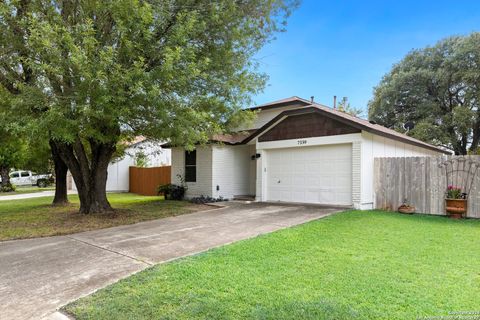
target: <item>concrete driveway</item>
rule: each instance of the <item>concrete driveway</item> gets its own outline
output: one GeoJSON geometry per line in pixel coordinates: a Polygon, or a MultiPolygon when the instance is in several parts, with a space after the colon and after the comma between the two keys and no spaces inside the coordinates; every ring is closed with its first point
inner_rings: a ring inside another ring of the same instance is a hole
{"type": "Polygon", "coordinates": [[[227,207],[130,225],[87,232],[66,236],[0,242],[0,319],[56,319],[62,316],[54,310],[68,303],[152,265],[199,252],[215,247],[306,222],[323,217],[341,209],[315,206],[257,203],[244,203],[230,202],[227,207]]]}

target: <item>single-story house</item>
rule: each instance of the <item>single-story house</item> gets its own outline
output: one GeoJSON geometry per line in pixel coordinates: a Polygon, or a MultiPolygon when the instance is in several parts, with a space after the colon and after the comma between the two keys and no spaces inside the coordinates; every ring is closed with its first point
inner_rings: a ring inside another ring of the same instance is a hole
{"type": "Polygon", "coordinates": [[[296,96],[251,108],[257,112],[256,122],[250,127],[239,128],[238,133],[212,137],[211,143],[201,146],[190,152],[181,147],[172,147],[172,183],[180,184],[183,176],[188,188],[186,197],[205,196],[230,198],[250,196],[257,201],[276,201],[351,206],[360,209],[372,209],[374,201],[374,157],[385,157],[434,156],[449,153],[439,148],[382,126],[323,105],[296,96]]]}
{"type": "MultiPolygon", "coordinates": [[[[171,150],[169,149],[162,148],[161,143],[149,140],[144,137],[140,136],[129,143],[124,153],[121,157],[113,159],[113,161],[109,164],[106,188],[107,192],[129,192],[129,166],[135,166],[139,155],[142,154],[146,167],[153,167],[170,166],[171,162],[171,150]]],[[[76,187],[70,174],[68,180],[69,189],[76,190],[76,187]]]]}

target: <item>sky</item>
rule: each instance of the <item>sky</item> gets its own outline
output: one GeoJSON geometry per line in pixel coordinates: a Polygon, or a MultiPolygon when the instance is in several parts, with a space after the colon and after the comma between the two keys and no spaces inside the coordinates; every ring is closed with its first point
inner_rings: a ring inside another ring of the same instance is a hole
{"type": "Polygon", "coordinates": [[[269,76],[268,84],[263,93],[253,97],[255,103],[260,104],[296,95],[308,99],[314,95],[316,102],[331,106],[334,94],[340,99],[346,96],[352,107],[363,109],[366,117],[367,105],[373,94],[373,89],[385,74],[411,50],[433,45],[439,40],[452,35],[466,35],[475,31],[480,31],[480,1],[463,0],[459,1],[429,0],[339,1],[326,1],[304,0],[288,20],[287,31],[276,35],[276,39],[264,47],[256,57],[260,64],[260,70],[269,76]]]}

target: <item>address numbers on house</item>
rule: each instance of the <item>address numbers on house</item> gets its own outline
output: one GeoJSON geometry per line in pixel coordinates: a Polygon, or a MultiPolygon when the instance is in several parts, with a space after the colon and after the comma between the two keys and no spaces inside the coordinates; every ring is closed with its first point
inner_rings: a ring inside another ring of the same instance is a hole
{"type": "Polygon", "coordinates": [[[307,144],[307,140],[298,140],[297,143],[299,145],[306,145],[307,144]]]}

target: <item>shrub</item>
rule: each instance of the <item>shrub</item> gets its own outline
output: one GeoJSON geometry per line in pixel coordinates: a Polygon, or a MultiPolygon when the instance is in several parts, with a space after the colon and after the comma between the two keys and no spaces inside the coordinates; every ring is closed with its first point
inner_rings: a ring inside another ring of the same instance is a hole
{"type": "Polygon", "coordinates": [[[2,186],[0,184],[0,192],[13,192],[17,189],[16,188],[15,186],[11,184],[6,184],[8,185],[2,186]]]}
{"type": "Polygon", "coordinates": [[[163,194],[166,200],[183,200],[187,188],[184,186],[177,185],[173,184],[165,184],[167,185],[162,185],[157,188],[158,195],[159,194],[163,194]]]}
{"type": "Polygon", "coordinates": [[[37,180],[37,186],[41,188],[47,187],[55,182],[53,178],[47,178],[49,179],[43,178],[37,180]]]}
{"type": "Polygon", "coordinates": [[[214,198],[209,196],[205,196],[203,195],[199,197],[195,197],[190,200],[190,202],[198,204],[202,204],[209,203],[227,201],[227,199],[222,198],[224,197],[214,198]]]}

